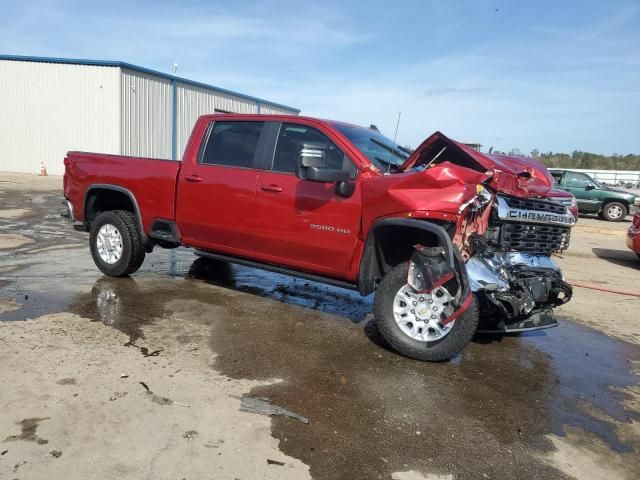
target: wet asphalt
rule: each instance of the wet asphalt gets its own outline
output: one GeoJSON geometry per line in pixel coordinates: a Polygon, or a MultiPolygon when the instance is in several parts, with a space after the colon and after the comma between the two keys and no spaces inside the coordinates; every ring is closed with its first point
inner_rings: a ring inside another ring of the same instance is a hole
{"type": "MultiPolygon", "coordinates": [[[[161,318],[176,318],[177,337],[189,342],[189,322],[209,325],[212,368],[232,378],[284,380],[255,388],[249,393],[310,419],[308,425],[287,417],[273,417],[271,434],[280,441],[280,450],[310,465],[312,477],[319,479],[389,478],[392,472],[411,470],[452,474],[457,478],[567,478],[538,458],[553,449],[545,434],[564,435],[568,427],[577,427],[597,437],[616,453],[637,453],[627,468],[639,472],[638,444],[619,436],[618,425],[640,420],[640,414],[625,407],[628,387],[639,384],[632,365],[640,360],[640,348],[565,320],[555,329],[516,336],[479,336],[453,361],[440,364],[420,363],[387,350],[370,318],[372,298],[361,298],[357,293],[254,269],[198,258],[189,249],[159,250],[148,256],[141,270],[129,279],[104,278],[93,265],[87,247],[30,254],[26,251],[0,252],[0,287],[2,295],[15,299],[20,309],[0,315],[0,321],[21,321],[51,313],[70,312],[126,333],[130,341],[123,348],[139,348],[142,355],[162,355],[162,345],[146,345],[145,334],[161,318]]],[[[65,234],[65,241],[87,241],[85,234],[65,234]]],[[[46,229],[69,228],[56,218],[46,229]]]]}
{"type": "MultiPolygon", "coordinates": [[[[557,329],[519,336],[497,337],[480,336],[454,361],[442,364],[419,363],[387,351],[370,319],[371,300],[343,290],[257,270],[197,258],[188,250],[159,251],[148,257],[142,270],[130,279],[114,279],[101,276],[92,265],[86,248],[41,254],[16,261],[16,269],[2,274],[3,294],[13,297],[22,307],[0,316],[3,321],[36,318],[47,313],[71,312],[125,332],[130,338],[129,347],[139,347],[142,354],[161,354],[162,345],[142,346],[145,332],[159,319],[173,317],[211,325],[210,344],[214,368],[232,378],[285,380],[253,390],[250,395],[269,398],[271,402],[310,419],[307,425],[285,418],[272,419],[273,436],[281,440],[281,450],[309,464],[314,478],[387,478],[391,472],[413,469],[454,473],[459,478],[477,478],[478,469],[491,478],[515,478],[527,473],[538,478],[560,478],[559,473],[534,457],[552,448],[543,435],[553,433],[562,436],[567,426],[576,426],[597,436],[616,452],[632,452],[638,449],[618,437],[615,422],[640,421],[639,414],[624,409],[625,388],[638,383],[631,362],[640,360],[640,349],[565,320],[557,329]]],[[[189,342],[189,333],[182,322],[180,335],[189,342]]]]}

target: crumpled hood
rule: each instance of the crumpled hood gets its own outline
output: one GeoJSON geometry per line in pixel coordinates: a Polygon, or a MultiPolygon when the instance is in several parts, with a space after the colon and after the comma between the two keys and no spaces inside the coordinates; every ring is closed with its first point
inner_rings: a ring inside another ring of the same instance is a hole
{"type": "Polygon", "coordinates": [[[481,153],[461,143],[447,137],[440,132],[435,132],[418,147],[402,166],[401,170],[405,171],[423,164],[436,164],[446,161],[491,175],[490,186],[496,190],[507,194],[526,197],[533,196],[547,196],[554,185],[553,179],[547,169],[542,163],[529,158],[481,153]]]}

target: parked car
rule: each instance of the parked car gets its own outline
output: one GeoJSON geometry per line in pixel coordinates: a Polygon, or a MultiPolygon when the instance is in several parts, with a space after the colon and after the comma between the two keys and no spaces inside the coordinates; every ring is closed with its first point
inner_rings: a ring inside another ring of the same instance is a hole
{"type": "Polygon", "coordinates": [[[629,229],[627,234],[626,241],[628,247],[632,250],[640,257],[640,209],[635,213],[632,224],[629,229]]]}
{"type": "Polygon", "coordinates": [[[612,188],[601,183],[584,173],[560,169],[548,169],[555,180],[557,188],[571,192],[577,199],[579,213],[596,214],[608,221],[622,221],[629,213],[633,213],[640,205],[640,197],[630,192],[612,188]]]}
{"type": "Polygon", "coordinates": [[[568,191],[555,188],[549,192],[549,198],[554,201],[558,202],[566,206],[569,210],[574,216],[577,223],[579,214],[576,197],[568,191]]]}
{"type": "Polygon", "coordinates": [[[90,232],[90,250],[96,266],[108,276],[125,276],[137,271],[154,247],[191,247],[202,256],[270,270],[359,291],[363,296],[375,292],[374,317],[381,335],[393,349],[409,357],[430,361],[447,360],[462,350],[474,335],[481,317],[489,329],[501,331],[533,330],[558,325],[552,309],[570,300],[572,291],[550,253],[566,249],[575,219],[566,206],[551,199],[553,180],[542,163],[514,157],[482,154],[436,131],[410,154],[375,130],[343,123],[298,116],[221,114],[202,116],[196,123],[181,162],[70,151],[65,159],[64,192],[69,213],[77,229],[90,232]]]}

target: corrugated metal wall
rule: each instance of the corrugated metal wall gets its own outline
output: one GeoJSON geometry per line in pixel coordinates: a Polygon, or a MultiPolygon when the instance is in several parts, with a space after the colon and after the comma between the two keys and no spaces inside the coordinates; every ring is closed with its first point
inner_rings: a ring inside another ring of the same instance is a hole
{"type": "Polygon", "coordinates": [[[263,114],[284,114],[289,115],[294,114],[291,110],[283,109],[285,108],[280,108],[273,106],[270,105],[260,104],[260,113],[263,114]]]}
{"type": "MultiPolygon", "coordinates": [[[[0,60],[0,171],[39,173],[40,162],[44,162],[49,174],[64,174],[63,158],[68,150],[75,150],[158,158],[171,158],[173,149],[173,80],[119,66],[100,66],[40,61],[0,60]]],[[[220,111],[239,113],[292,114],[291,110],[263,104],[258,105],[257,100],[229,94],[182,82],[176,80],[176,158],[181,158],[193,126],[199,116],[220,111]]]]}
{"type": "Polygon", "coordinates": [[[147,74],[126,69],[122,69],[121,82],[122,95],[121,100],[122,109],[121,134],[121,154],[125,155],[158,158],[171,158],[172,148],[172,98],[173,92],[172,81],[147,74]]]}
{"type": "Polygon", "coordinates": [[[38,173],[43,161],[49,174],[64,174],[63,158],[68,150],[88,150],[119,154],[120,146],[120,86],[118,68],[94,66],[0,60],[0,171],[38,173]]]}
{"type": "Polygon", "coordinates": [[[206,114],[210,114],[220,111],[239,113],[257,113],[257,106],[256,102],[242,98],[229,96],[210,90],[190,85],[177,83],[177,136],[176,141],[177,145],[176,154],[178,159],[181,159],[192,129],[199,116],[206,114]]]}

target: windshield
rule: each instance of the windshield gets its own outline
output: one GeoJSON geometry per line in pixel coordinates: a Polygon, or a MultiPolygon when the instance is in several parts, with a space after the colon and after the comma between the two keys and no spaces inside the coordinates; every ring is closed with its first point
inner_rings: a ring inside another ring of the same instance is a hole
{"type": "Polygon", "coordinates": [[[336,123],[334,127],[344,135],[377,167],[384,172],[392,172],[397,171],[398,167],[402,165],[409,156],[409,152],[403,147],[401,147],[380,133],[374,130],[361,127],[336,123]]]}

